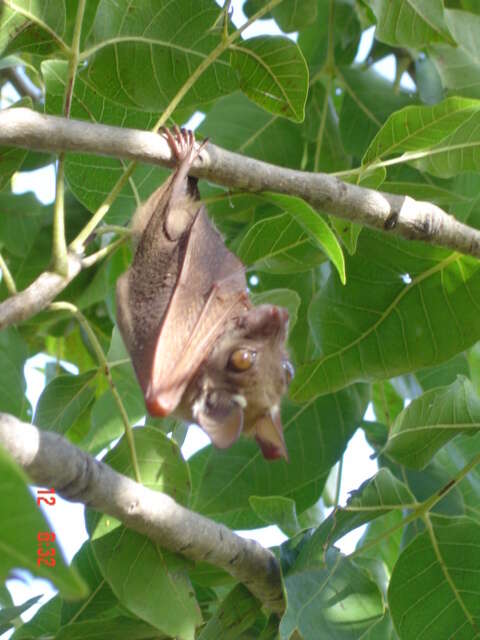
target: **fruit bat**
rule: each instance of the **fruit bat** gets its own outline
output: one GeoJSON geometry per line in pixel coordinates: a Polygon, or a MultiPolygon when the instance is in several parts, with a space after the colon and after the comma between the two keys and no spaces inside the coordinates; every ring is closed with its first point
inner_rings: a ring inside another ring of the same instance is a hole
{"type": "Polygon", "coordinates": [[[267,459],[288,458],[280,416],[280,401],[294,372],[285,348],[289,313],[285,309],[271,305],[253,306],[248,296],[244,265],[228,250],[221,236],[210,221],[199,197],[196,179],[187,175],[191,166],[204,147],[196,143],[192,132],[175,128],[163,132],[178,167],[137,211],[132,222],[132,234],[137,246],[131,266],[117,281],[117,322],[144,395],[147,411],[154,416],[174,415],[200,425],[217,448],[228,448],[242,433],[253,436],[267,459]]]}

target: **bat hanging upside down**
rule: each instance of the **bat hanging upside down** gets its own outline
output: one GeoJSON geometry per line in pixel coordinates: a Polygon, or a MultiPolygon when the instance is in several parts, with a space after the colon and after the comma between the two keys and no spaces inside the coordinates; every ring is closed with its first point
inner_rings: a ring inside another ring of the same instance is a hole
{"type": "Polygon", "coordinates": [[[203,147],[195,142],[193,132],[173,128],[173,133],[167,130],[163,132],[178,163],[176,170],[137,211],[132,222],[133,236],[137,246],[131,267],[119,278],[117,285],[117,321],[145,398],[147,410],[153,416],[174,415],[200,425],[218,448],[228,448],[242,433],[255,437],[266,459],[288,458],[280,416],[280,402],[293,375],[293,369],[285,348],[289,313],[285,309],[271,305],[253,306],[248,296],[244,265],[227,249],[221,236],[209,220],[205,207],[200,202],[196,179],[187,174],[203,147]]]}

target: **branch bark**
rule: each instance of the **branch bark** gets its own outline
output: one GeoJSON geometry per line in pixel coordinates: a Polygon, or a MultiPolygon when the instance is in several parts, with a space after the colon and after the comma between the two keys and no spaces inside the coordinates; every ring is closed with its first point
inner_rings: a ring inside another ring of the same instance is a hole
{"type": "Polygon", "coordinates": [[[67,272],[65,276],[59,274],[54,272],[47,271],[43,273],[31,284],[23,291],[8,298],[0,304],[0,330],[23,321],[31,317],[45,308],[62,291],[80,271],[82,267],[81,259],[77,256],[71,253],[67,255],[67,272]]]}
{"type": "Polygon", "coordinates": [[[279,567],[274,555],[255,541],[242,538],[223,525],[216,523],[181,506],[165,493],[153,491],[118,473],[68,442],[65,438],[57,434],[43,431],[8,414],[0,413],[0,443],[26,472],[35,484],[52,487],[66,499],[84,504],[89,507],[115,517],[128,527],[142,534],[171,551],[180,553],[196,561],[206,561],[223,569],[240,581],[271,611],[281,614],[285,607],[279,567]]]}
{"type": "MultiPolygon", "coordinates": [[[[253,191],[272,191],[299,196],[320,211],[412,240],[421,240],[480,258],[480,232],[460,222],[432,203],[415,200],[407,196],[379,192],[347,183],[326,174],[290,170],[237,154],[209,144],[194,165],[192,174],[231,188],[253,191]]],[[[128,158],[142,162],[172,166],[172,160],[168,146],[159,135],[143,131],[119,128],[39,114],[28,109],[19,108],[0,111],[0,144],[18,146],[30,149],[61,152],[80,151],[101,155],[128,158]]]]}

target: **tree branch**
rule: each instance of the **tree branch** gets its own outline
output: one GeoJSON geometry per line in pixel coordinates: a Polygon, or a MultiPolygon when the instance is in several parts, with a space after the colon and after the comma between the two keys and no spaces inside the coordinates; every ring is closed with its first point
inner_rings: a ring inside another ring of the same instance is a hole
{"type": "MultiPolygon", "coordinates": [[[[337,178],[321,173],[312,173],[286,169],[221,149],[210,143],[193,166],[192,174],[228,187],[256,192],[269,190],[301,197],[322,212],[414,240],[421,240],[480,258],[480,232],[460,222],[432,203],[415,200],[407,196],[383,193],[343,182],[337,178]]],[[[172,166],[172,158],[167,143],[158,135],[140,130],[126,129],[42,115],[25,108],[13,108],[0,112],[0,144],[47,151],[79,151],[101,155],[128,158],[142,162],[172,166]]]]}
{"type": "Polygon", "coordinates": [[[80,271],[83,266],[79,257],[71,253],[67,254],[67,272],[65,276],[49,271],[43,273],[31,284],[24,290],[8,298],[0,304],[0,330],[23,321],[34,315],[44,309],[70,282],[80,271]]]}
{"type": "Polygon", "coordinates": [[[255,541],[242,538],[223,525],[218,524],[179,505],[169,495],[151,490],[116,472],[105,464],[96,460],[70,443],[58,434],[42,431],[7,414],[0,413],[0,443],[28,474],[34,483],[43,486],[54,487],[57,493],[69,500],[83,503],[89,507],[117,518],[128,527],[146,536],[170,551],[181,553],[194,561],[206,561],[225,570],[242,583],[270,610],[281,614],[285,606],[279,567],[274,555],[255,541]]]}

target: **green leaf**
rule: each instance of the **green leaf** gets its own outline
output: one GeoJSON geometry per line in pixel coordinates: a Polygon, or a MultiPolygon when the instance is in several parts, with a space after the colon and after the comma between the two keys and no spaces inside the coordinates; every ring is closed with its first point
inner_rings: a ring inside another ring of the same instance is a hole
{"type": "Polygon", "coordinates": [[[431,42],[445,42],[453,46],[457,44],[450,33],[445,20],[443,4],[442,0],[372,0],[371,5],[377,19],[376,37],[383,42],[393,45],[416,47],[422,47],[431,42]]]}
{"type": "MultiPolygon", "coordinates": [[[[284,0],[280,4],[276,6],[268,13],[263,17],[266,19],[273,17],[283,32],[288,33],[300,30],[315,20],[317,16],[318,0],[284,0]]],[[[249,18],[264,6],[263,0],[246,0],[243,9],[244,14],[249,18]]]]}
{"type": "MultiPolygon", "coordinates": [[[[311,77],[326,75],[325,70],[329,46],[333,46],[335,65],[350,65],[353,61],[357,51],[363,28],[360,24],[357,11],[352,10],[352,4],[350,0],[342,0],[335,3],[335,18],[332,25],[329,21],[330,4],[325,2],[317,2],[317,14],[315,22],[303,28],[298,37],[298,43],[308,63],[311,77]]],[[[290,0],[284,1],[274,9],[281,12],[290,0]]]]}
{"type": "Polygon", "coordinates": [[[0,635],[11,629],[20,619],[20,615],[26,611],[32,606],[37,603],[42,596],[40,594],[29,599],[20,605],[4,607],[0,610],[0,635]]]}
{"type": "MultiPolygon", "coordinates": [[[[300,633],[303,640],[318,640],[320,628],[324,637],[358,639],[364,638],[369,630],[383,618],[384,608],[382,596],[378,587],[372,579],[371,575],[352,560],[344,557],[336,549],[318,553],[313,563],[306,565],[299,560],[284,578],[287,598],[287,608],[280,625],[280,640],[289,640],[294,632],[300,633]]],[[[304,549],[308,551],[308,541],[304,549]]]]}
{"type": "MultiPolygon", "coordinates": [[[[79,72],[79,78],[84,80],[101,96],[128,107],[160,112],[167,106],[201,64],[205,64],[220,42],[221,30],[214,28],[220,14],[220,7],[210,0],[176,0],[174,5],[168,0],[158,0],[154,3],[141,3],[136,5],[134,15],[130,3],[125,0],[113,3],[106,0],[100,0],[86,44],[86,50],[81,53],[88,59],[88,66],[79,72]],[[148,77],[150,82],[138,82],[139,77],[148,77]]],[[[225,54],[219,58],[212,60],[182,101],[182,106],[191,105],[196,107],[235,90],[238,84],[225,54]]]]}
{"type": "Polygon", "coordinates": [[[440,43],[432,45],[429,52],[439,72],[444,89],[448,89],[454,94],[475,98],[480,98],[480,74],[478,40],[478,33],[480,26],[480,16],[464,11],[448,9],[445,14],[449,29],[457,42],[457,46],[451,47],[440,43]]]}
{"type": "Polygon", "coordinates": [[[432,150],[442,141],[456,131],[464,124],[472,120],[480,111],[480,101],[453,97],[431,107],[427,106],[409,106],[394,113],[390,116],[372,141],[363,159],[363,164],[373,163],[405,151],[432,150]]]}
{"type": "MultiPolygon", "coordinates": [[[[472,436],[460,435],[446,444],[437,454],[435,459],[439,466],[444,469],[446,474],[449,478],[458,477],[466,466],[480,453],[480,433],[472,436]]],[[[463,476],[457,485],[457,489],[461,494],[462,502],[464,513],[474,519],[480,524],[480,515],[478,507],[480,500],[480,470],[478,465],[471,469],[467,475],[463,476]]]]}
{"type": "MultiPolygon", "coordinates": [[[[107,360],[109,364],[113,381],[131,424],[135,424],[144,417],[146,412],[143,395],[137,380],[128,354],[123,344],[118,328],[114,327],[109,351],[107,355],[107,360]]],[[[82,446],[86,448],[91,452],[97,452],[106,446],[114,439],[119,437],[124,431],[124,426],[119,408],[110,388],[94,402],[91,416],[92,428],[86,439],[82,442],[82,446]]]]}
{"type": "Polygon", "coordinates": [[[415,377],[423,390],[426,391],[454,383],[458,376],[470,377],[470,369],[465,354],[458,354],[457,356],[439,366],[427,368],[416,372],[415,377]]]}
{"type": "Polygon", "coordinates": [[[332,513],[317,529],[311,538],[307,550],[303,552],[302,559],[308,564],[308,554],[312,554],[312,562],[316,554],[321,554],[321,550],[334,545],[336,541],[351,531],[362,525],[370,522],[395,510],[400,512],[404,509],[413,509],[416,505],[416,500],[406,485],[395,478],[387,468],[381,468],[374,477],[364,482],[350,497],[345,507],[335,509],[332,513]]]}
{"type": "Polygon", "coordinates": [[[249,503],[253,510],[264,523],[266,525],[276,525],[289,536],[295,535],[300,529],[296,512],[296,506],[294,500],[281,496],[268,496],[264,497],[258,496],[250,496],[249,503]]]}
{"type": "Polygon", "coordinates": [[[292,383],[291,392],[293,399],[300,401],[341,388],[355,381],[383,379],[444,362],[468,347],[480,338],[478,319],[479,306],[476,301],[480,293],[480,267],[477,261],[441,250],[388,237],[365,229],[359,240],[357,254],[347,259],[348,284],[342,287],[331,275],[310,306],[309,321],[317,343],[322,351],[322,356],[300,367],[292,383]]]}
{"type": "MultiPolygon", "coordinates": [[[[119,601],[138,617],[165,633],[183,640],[193,640],[195,628],[201,623],[201,615],[187,574],[188,562],[178,555],[163,550],[143,535],[128,529],[111,517],[88,512],[87,522],[95,556],[102,573],[119,601]],[[144,588],[148,582],[149,590],[144,588]]],[[[144,428],[134,430],[136,452],[143,484],[152,489],[168,493],[181,505],[188,501],[190,482],[187,465],[183,460],[177,445],[157,429],[144,428]]],[[[106,457],[105,461],[117,471],[133,477],[129,448],[124,437],[106,457]]]]}
{"type": "Polygon", "coordinates": [[[402,410],[404,406],[404,400],[398,393],[390,381],[381,381],[372,385],[372,400],[376,418],[387,426],[391,425],[393,421],[402,410]]]}
{"type": "Polygon", "coordinates": [[[289,213],[308,235],[309,239],[319,247],[329,258],[337,270],[341,281],[345,285],[346,279],[344,255],[335,234],[330,227],[321,216],[304,201],[300,198],[280,194],[270,193],[266,193],[265,197],[289,213]]]}
{"type": "Polygon", "coordinates": [[[236,249],[237,256],[246,264],[251,265],[255,269],[272,273],[293,273],[305,271],[325,261],[325,253],[318,248],[318,240],[315,246],[303,227],[288,212],[270,217],[265,217],[250,226],[236,249]]]}
{"type": "Polygon", "coordinates": [[[252,627],[260,611],[260,602],[252,596],[245,586],[239,584],[231,590],[218,606],[214,614],[210,619],[198,637],[198,640],[234,640],[243,636],[243,632],[252,627]]]}
{"type": "Polygon", "coordinates": [[[283,32],[288,33],[301,30],[311,23],[316,19],[317,15],[318,4],[317,0],[284,0],[272,9],[272,15],[280,27],[283,32]]]}
{"type": "Polygon", "coordinates": [[[220,451],[211,446],[204,448],[189,460],[193,487],[190,508],[234,528],[251,528],[264,525],[264,521],[252,510],[249,500],[251,495],[259,497],[283,496],[295,501],[298,515],[318,501],[332,465],[339,459],[365,411],[368,400],[368,387],[354,386],[338,395],[325,396],[299,408],[287,403],[282,413],[286,443],[291,462],[278,461],[267,464],[255,443],[243,437],[228,450],[220,451]]]}
{"type": "Polygon", "coordinates": [[[275,114],[286,117],[298,122],[303,121],[305,114],[304,109],[308,91],[308,70],[302,54],[297,45],[286,37],[268,36],[259,36],[230,46],[232,65],[239,75],[241,89],[249,98],[268,111],[275,114]]]}
{"type": "Polygon", "coordinates": [[[83,374],[77,375],[62,375],[55,378],[44,389],[38,401],[33,422],[40,428],[64,434],[69,430],[86,410],[93,400],[96,390],[96,384],[97,370],[92,370],[83,374]]]}
{"type": "Polygon", "coordinates": [[[461,629],[461,639],[474,639],[477,635],[477,627],[480,616],[480,601],[476,594],[478,590],[478,568],[480,564],[480,525],[466,517],[452,518],[431,515],[429,532],[425,532],[417,536],[402,553],[394,568],[388,592],[388,599],[394,624],[402,640],[434,640],[456,636],[461,629]]]}
{"type": "Polygon", "coordinates": [[[371,141],[391,113],[413,103],[412,97],[403,91],[393,92],[391,83],[371,69],[365,70],[358,68],[341,68],[342,78],[345,89],[345,93],[340,112],[340,131],[346,152],[357,156],[362,157],[371,141]]]}
{"type": "Polygon", "coordinates": [[[424,151],[426,156],[415,161],[417,166],[438,176],[446,178],[456,176],[459,172],[477,169],[477,152],[480,141],[477,132],[480,115],[480,101],[457,98],[450,98],[434,107],[408,107],[392,115],[388,120],[372,142],[363,160],[365,164],[376,162],[398,153],[424,151]]]}
{"type": "Polygon", "coordinates": [[[320,80],[311,84],[306,105],[306,114],[303,134],[310,144],[308,149],[309,159],[306,169],[316,172],[322,171],[330,173],[350,168],[350,160],[345,151],[341,137],[340,132],[337,112],[324,85],[320,80]]]}
{"type": "Polygon", "coordinates": [[[1,193],[0,198],[0,243],[9,254],[25,258],[32,249],[36,240],[38,233],[43,226],[50,221],[52,214],[52,207],[41,205],[32,193],[17,195],[10,193],[1,193]]]}
{"type": "Polygon", "coordinates": [[[4,552],[0,556],[0,580],[5,580],[11,570],[21,567],[36,575],[49,580],[58,588],[64,597],[69,598],[85,597],[87,591],[85,585],[74,570],[67,565],[57,544],[54,543],[55,553],[55,566],[48,566],[44,564],[37,565],[37,534],[41,532],[51,532],[52,528],[36,505],[34,500],[28,488],[28,479],[22,470],[4,450],[0,448],[0,498],[2,506],[2,526],[0,530],[0,544],[4,552]]]}
{"type": "Polygon", "coordinates": [[[19,417],[27,417],[26,413],[29,409],[29,404],[24,396],[26,389],[26,385],[24,375],[24,368],[25,362],[28,356],[27,346],[23,339],[15,328],[10,327],[0,332],[0,360],[3,364],[0,368],[0,411],[13,414],[19,417]]]}
{"type": "Polygon", "coordinates": [[[460,433],[476,433],[480,427],[480,401],[470,381],[460,375],[457,380],[449,386],[432,389],[413,401],[397,418],[392,427],[386,449],[386,453],[400,463],[410,467],[420,469],[424,467],[444,444],[460,433]]]}
{"type": "Polygon", "coordinates": [[[303,155],[303,145],[299,135],[298,125],[286,119],[268,113],[250,101],[247,97],[240,93],[236,93],[216,101],[213,106],[208,112],[205,120],[198,130],[202,136],[209,137],[219,146],[277,165],[300,169],[303,155]]]}

